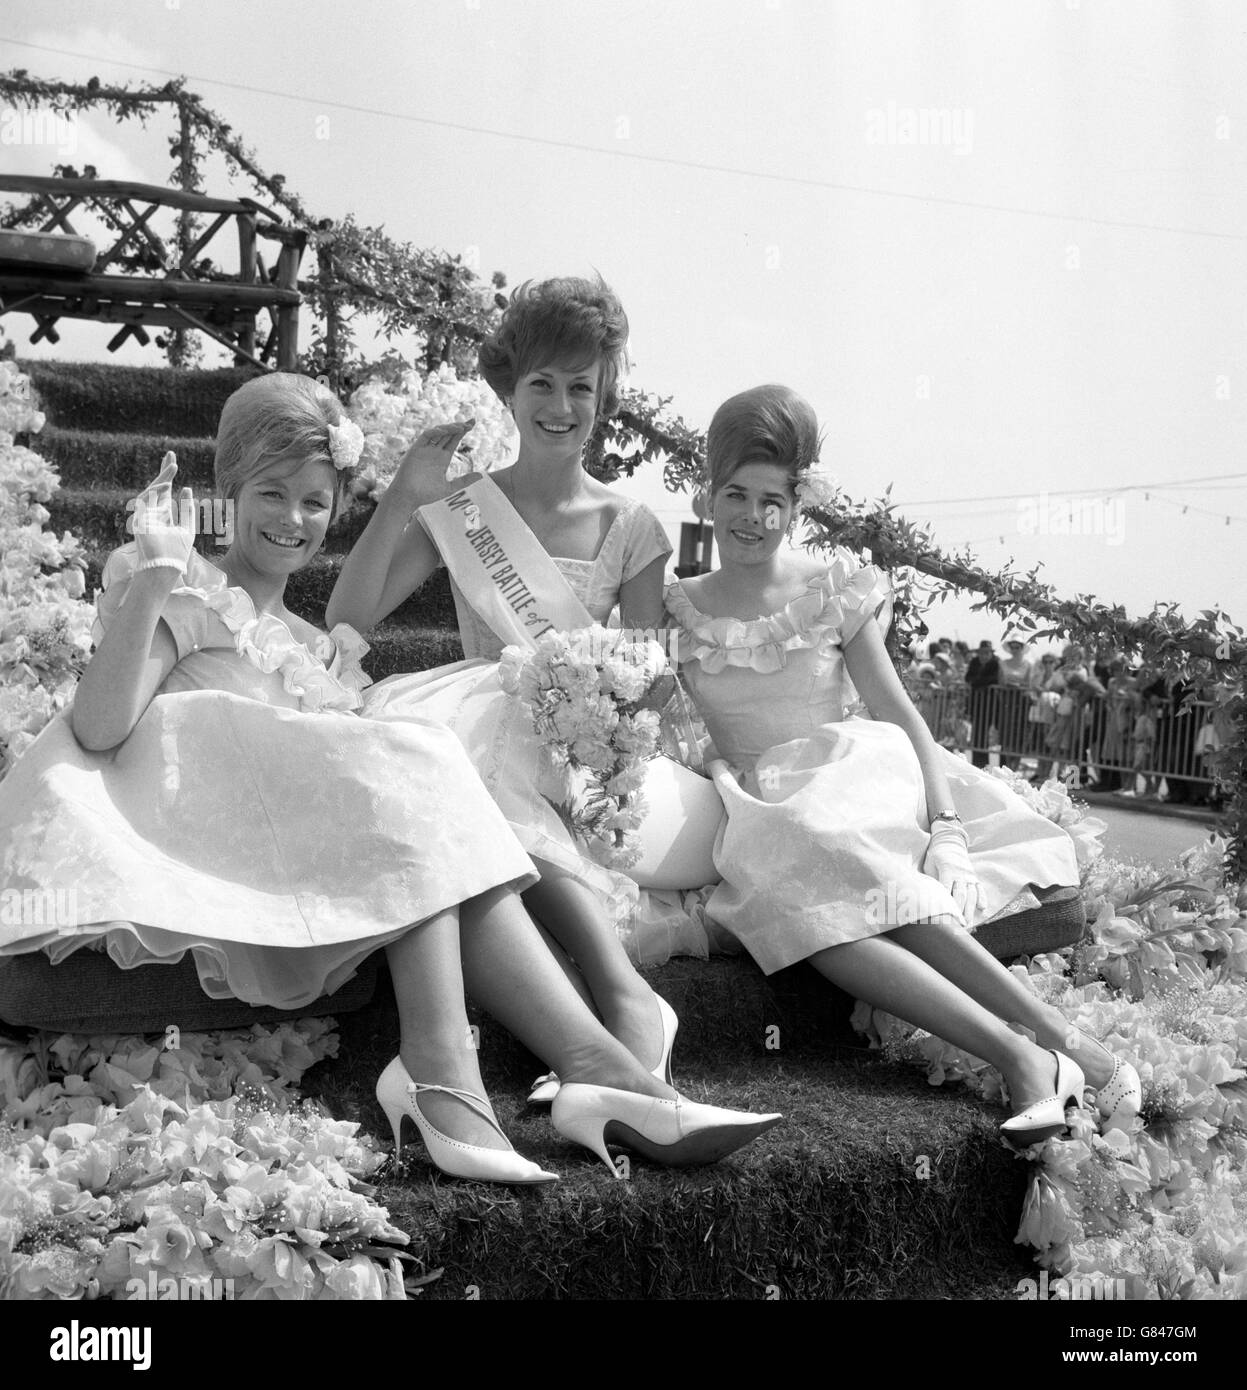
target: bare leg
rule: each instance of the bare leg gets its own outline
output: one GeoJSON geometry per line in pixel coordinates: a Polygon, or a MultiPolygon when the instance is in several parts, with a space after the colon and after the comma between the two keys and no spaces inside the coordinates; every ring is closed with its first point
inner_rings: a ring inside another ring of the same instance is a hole
{"type": "Polygon", "coordinates": [[[564,1082],[584,1082],[670,1099],[676,1093],[649,1073],[643,1064],[594,1017],[543,942],[518,895],[507,889],[496,889],[461,905],[463,975],[469,992],[489,1013],[556,1071],[564,1082]]]}
{"type": "Polygon", "coordinates": [[[1112,1057],[1100,1046],[1072,1027],[1060,1010],[1043,1002],[1016,976],[991,955],[973,936],[955,927],[937,923],[923,923],[898,928],[887,935],[929,964],[933,969],[998,1018],[1031,1029],[1042,1046],[1063,1051],[1081,1066],[1088,1083],[1097,1089],[1108,1083],[1113,1069],[1112,1057]]]}
{"type": "Polygon", "coordinates": [[[658,1065],[662,1044],[661,1020],[652,990],[636,971],[614,929],[605,916],[600,900],[589,888],[548,863],[538,862],[542,880],[524,894],[525,902],[576,965],[606,1029],[623,1043],[647,1068],[658,1065]]]}
{"type": "MultiPolygon", "coordinates": [[[[400,1057],[412,1080],[454,1087],[485,1098],[484,1088],[466,1014],[460,954],[459,909],[451,908],[408,930],[405,935],[385,947],[400,1018],[400,1057]]],[[[435,1092],[421,1092],[418,1102],[420,1110],[434,1127],[451,1138],[485,1148],[508,1149],[508,1142],[487,1121],[455,1097],[435,1092]]]]}
{"type": "Polygon", "coordinates": [[[1054,1066],[1050,1053],[1018,1034],[913,952],[891,938],[891,933],[828,948],[810,957],[812,966],[852,995],[928,1031],[997,1067],[1006,1080],[1015,1108],[1027,1105],[1052,1094],[1054,1066]]]}
{"type": "MultiPolygon", "coordinates": [[[[587,982],[575,963],[540,921],[534,918],[534,924],[543,941],[570,984],[590,1010],[596,1014],[596,1006],[587,982]]],[[[527,894],[524,900],[527,904],[527,894]]]]}

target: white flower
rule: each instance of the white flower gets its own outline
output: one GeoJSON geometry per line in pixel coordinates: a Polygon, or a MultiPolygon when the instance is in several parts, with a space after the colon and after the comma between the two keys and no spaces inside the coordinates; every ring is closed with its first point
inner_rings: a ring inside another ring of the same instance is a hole
{"type": "Polygon", "coordinates": [[[326,1239],[356,1244],[400,1246],[408,1239],[360,1186],[383,1161],[374,1147],[357,1136],[358,1126],[283,1102],[283,1090],[319,1059],[336,1051],[337,1039],[323,1019],[181,1037],[179,1049],[156,1051],[141,1038],[62,1037],[49,1044],[18,1044],[4,1055],[4,1080],[19,1093],[6,1104],[0,1138],[0,1296],[80,1298],[88,1288],[121,1296],[129,1278],[232,1279],[234,1297],[342,1297],[380,1288],[386,1297],[404,1296],[389,1253],[353,1254],[349,1272],[332,1278],[339,1262],[320,1249],[326,1239]],[[248,1073],[258,1079],[266,1101],[207,1100],[203,1073],[214,1064],[228,1073],[227,1091],[248,1073]],[[173,1103],[139,1080],[155,1071],[157,1056],[200,1064],[181,1070],[183,1105],[173,1103]],[[121,1088],[133,1097],[122,1109],[107,1103],[121,1088]],[[40,1228],[56,1231],[52,1242],[39,1246],[40,1228]],[[28,1234],[35,1253],[18,1251],[28,1234]]]}
{"type": "Polygon", "coordinates": [[[485,382],[477,378],[459,379],[450,365],[445,363],[423,378],[417,371],[409,371],[390,389],[377,380],[367,383],[352,394],[347,408],[365,435],[366,488],[375,499],[383,494],[417,435],[431,426],[474,419],[476,423],[449,467],[446,477],[454,479],[470,472],[487,472],[511,462],[517,435],[512,418],[485,382]]]}
{"type": "Polygon", "coordinates": [[[813,508],[824,508],[834,501],[839,491],[839,485],[833,474],[816,464],[797,473],[795,492],[799,507],[803,512],[813,508]]]}
{"type": "Polygon", "coordinates": [[[336,469],[342,470],[353,468],[358,464],[364,448],[364,434],[357,424],[351,418],[344,418],[340,425],[328,425],[329,450],[332,461],[336,469]]]}
{"type": "Polygon", "coordinates": [[[33,408],[28,381],[12,361],[0,361],[0,777],[18,759],[49,719],[68,704],[91,645],[90,637],[93,609],[81,600],[85,591],[81,543],[68,532],[59,538],[45,529],[49,514],[45,506],[60,485],[56,471],[40,455],[14,442],[14,432],[32,432],[42,427],[42,416],[33,408]]]}
{"type": "Polygon", "coordinates": [[[597,625],[580,631],[544,633],[531,652],[512,645],[503,651],[499,668],[501,687],[527,707],[551,768],[567,776],[561,807],[574,831],[595,859],[614,868],[627,868],[639,858],[636,833],[647,810],[640,794],[644,761],[656,751],[660,718],[656,711],[635,709],[669,665],[665,651],[652,639],[630,639],[625,633],[597,625]]]}

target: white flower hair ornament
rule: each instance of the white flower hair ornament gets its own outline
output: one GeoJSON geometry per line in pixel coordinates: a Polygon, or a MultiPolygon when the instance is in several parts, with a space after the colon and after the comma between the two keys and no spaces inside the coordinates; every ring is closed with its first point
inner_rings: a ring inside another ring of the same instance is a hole
{"type": "Polygon", "coordinates": [[[840,490],[838,481],[832,473],[820,465],[817,460],[796,474],[795,492],[798,508],[803,514],[815,508],[824,508],[834,501],[840,490]]]}
{"type": "Polygon", "coordinates": [[[363,452],[365,437],[359,426],[351,419],[344,417],[341,424],[328,426],[329,453],[335,468],[341,470],[354,468],[358,464],[363,452]]]}

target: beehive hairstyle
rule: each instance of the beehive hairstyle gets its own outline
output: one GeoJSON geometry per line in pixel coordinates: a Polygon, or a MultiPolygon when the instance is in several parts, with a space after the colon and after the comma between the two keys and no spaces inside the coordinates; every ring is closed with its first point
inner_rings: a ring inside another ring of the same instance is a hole
{"type": "Polygon", "coordinates": [[[797,475],[817,460],[820,442],[817,416],[807,401],[789,387],[769,383],[734,395],[717,408],[707,433],[707,468],[711,496],[724,486],[741,466],[750,463],[778,464],[787,472],[790,486],[795,487],[797,475]]]}
{"type": "Polygon", "coordinates": [[[225,498],[235,497],[245,481],[279,458],[288,458],[293,468],[310,459],[323,460],[335,473],[333,518],[341,511],[352,474],[350,470],[335,469],[330,455],[328,426],[341,424],[345,414],[340,403],[328,388],[309,377],[290,373],[272,373],[249,380],[229,397],[223,408],[217,432],[214,472],[218,492],[225,498]]]}
{"type": "Polygon", "coordinates": [[[481,345],[479,356],[480,373],[504,403],[509,403],[520,380],[531,371],[551,366],[577,371],[598,362],[600,368],[597,407],[598,419],[612,416],[618,406],[618,388],[627,364],[628,319],[618,298],[600,277],[594,280],[571,277],[560,277],[538,282],[527,281],[515,290],[496,330],[481,345]]]}

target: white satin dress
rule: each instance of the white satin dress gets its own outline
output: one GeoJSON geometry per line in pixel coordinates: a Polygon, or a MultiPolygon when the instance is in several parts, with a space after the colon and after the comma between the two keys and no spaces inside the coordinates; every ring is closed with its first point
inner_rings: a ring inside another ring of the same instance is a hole
{"type": "MultiPolygon", "coordinates": [[[[930,841],[925,789],[918,757],[904,731],[891,723],[844,716],[854,697],[841,649],[875,614],[887,615],[890,598],[886,577],[841,548],[805,592],[774,614],[748,622],[700,613],[677,580],[666,588],[667,611],[680,632],[680,668],[722,761],[711,765],[728,813],[715,845],[714,862],[723,879],[706,902],[706,914],[736,937],[768,975],[822,950],[919,920],[958,920],[951,895],[920,867],[930,841]]],[[[1005,783],[942,749],[955,807],[964,821],[982,897],[972,928],[991,918],[1038,904],[1031,889],[1079,882],[1074,846],[1069,834],[1028,807],[1005,783]]]]}
{"type": "MultiPolygon", "coordinates": [[[[257,613],[248,594],[195,554],[185,584],[174,590],[163,614],[181,658],[124,743],[108,753],[87,752],[75,741],[66,712],[50,722],[0,785],[0,885],[18,891],[8,901],[56,901],[65,917],[50,923],[42,913],[9,913],[0,925],[0,955],[43,950],[55,961],[88,944],[106,951],[122,967],[179,960],[190,950],[206,994],[295,1009],[344,984],[364,958],[420,921],[494,887],[535,883],[535,869],[449,729],[414,709],[399,723],[358,717],[366,677],[358,664],[367,644],[343,624],[309,649],[280,618],[257,613]]],[[[110,556],[98,608],[100,628],[108,624],[121,604],[136,562],[133,544],[110,556]]]]}

